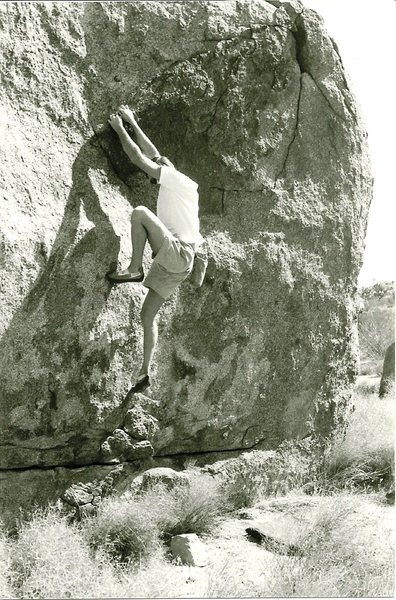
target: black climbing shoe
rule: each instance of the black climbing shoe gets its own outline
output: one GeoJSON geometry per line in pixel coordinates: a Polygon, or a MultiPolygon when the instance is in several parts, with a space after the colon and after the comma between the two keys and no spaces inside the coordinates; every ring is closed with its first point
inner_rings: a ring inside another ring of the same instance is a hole
{"type": "Polygon", "coordinates": [[[139,377],[136,382],[131,388],[128,392],[126,398],[128,399],[131,395],[142,392],[149,387],[150,387],[151,383],[150,378],[148,374],[144,374],[140,376],[139,377]]]}
{"type": "Polygon", "coordinates": [[[110,272],[106,274],[106,278],[113,283],[123,283],[128,282],[137,283],[142,282],[144,278],[144,273],[142,268],[139,272],[131,273],[126,270],[122,271],[116,271],[110,272]]]}

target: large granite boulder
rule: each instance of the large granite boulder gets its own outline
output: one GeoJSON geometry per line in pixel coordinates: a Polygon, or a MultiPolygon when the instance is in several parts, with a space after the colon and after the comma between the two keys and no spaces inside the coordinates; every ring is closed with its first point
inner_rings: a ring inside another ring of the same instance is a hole
{"type": "Polygon", "coordinates": [[[141,359],[142,339],[139,312],[145,292],[141,285],[113,287],[103,277],[119,257],[126,263],[130,252],[129,221],[133,205],[144,204],[154,209],[157,189],[125,159],[114,133],[106,126],[108,114],[124,102],[136,106],[141,123],[161,150],[200,185],[202,229],[209,243],[209,266],[203,287],[196,291],[186,282],[162,310],[151,405],[140,404],[142,410],[158,419],[152,447],[159,456],[260,447],[269,450],[286,438],[305,435],[313,429],[323,434],[330,433],[348,400],[356,368],[355,294],[372,186],[364,131],[336,47],[318,16],[295,1],[227,0],[223,2],[43,3],[2,3],[0,8],[1,80],[1,274],[0,469],[15,469],[106,464],[102,444],[121,427],[129,405],[121,416],[119,408],[141,359]]]}

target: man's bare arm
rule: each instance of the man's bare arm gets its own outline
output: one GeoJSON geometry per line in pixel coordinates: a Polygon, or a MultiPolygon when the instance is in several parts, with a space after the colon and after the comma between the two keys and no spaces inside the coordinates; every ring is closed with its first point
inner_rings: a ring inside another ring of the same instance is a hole
{"type": "Polygon", "coordinates": [[[130,137],[124,127],[121,117],[117,114],[110,115],[109,123],[118,135],[123,148],[123,149],[133,164],[134,164],[148,174],[152,178],[159,179],[161,170],[161,168],[158,164],[154,162],[143,153],[139,147],[130,137]]]}
{"type": "Polygon", "coordinates": [[[119,108],[118,112],[124,121],[128,122],[133,128],[136,136],[137,142],[143,153],[150,159],[160,156],[160,154],[155,146],[143,131],[140,127],[136,120],[134,113],[127,105],[123,105],[119,108]]]}

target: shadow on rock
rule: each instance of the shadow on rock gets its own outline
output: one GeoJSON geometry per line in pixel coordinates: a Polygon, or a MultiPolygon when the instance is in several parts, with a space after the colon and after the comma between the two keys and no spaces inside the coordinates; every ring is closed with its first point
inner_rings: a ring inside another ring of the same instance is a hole
{"type": "Polygon", "coordinates": [[[0,464],[6,466],[47,463],[53,452],[57,463],[74,460],[72,445],[82,446],[85,434],[80,433],[99,409],[89,400],[96,396],[99,401],[104,386],[101,378],[109,366],[116,347],[105,339],[96,339],[92,334],[96,321],[102,311],[110,293],[111,286],[105,279],[105,273],[115,266],[119,250],[119,240],[107,215],[102,208],[90,177],[90,170],[103,163],[103,152],[98,147],[98,140],[93,136],[83,145],[74,162],[72,172],[73,184],[65,207],[63,219],[50,254],[35,283],[16,312],[7,331],[0,342],[2,361],[0,385],[3,390],[2,412],[3,450],[0,464]],[[34,458],[34,448],[40,449],[38,457],[34,458]],[[75,437],[73,445],[70,440],[73,431],[75,437]],[[91,374],[96,371],[96,381],[91,374]]]}

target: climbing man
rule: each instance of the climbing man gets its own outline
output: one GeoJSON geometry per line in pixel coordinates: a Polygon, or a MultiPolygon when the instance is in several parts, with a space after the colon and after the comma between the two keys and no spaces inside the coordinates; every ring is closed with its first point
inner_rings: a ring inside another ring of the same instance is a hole
{"type": "Polygon", "coordinates": [[[150,367],[158,337],[157,314],[161,306],[170,296],[176,288],[191,272],[197,247],[204,241],[199,230],[199,205],[198,184],[177,170],[167,158],[159,154],[158,150],[138,125],[133,111],[128,106],[122,105],[117,113],[110,116],[109,123],[118,135],[123,149],[133,164],[145,172],[151,180],[159,184],[159,192],[157,202],[157,215],[144,206],[134,208],[131,219],[132,255],[129,266],[124,270],[114,271],[106,276],[114,283],[130,282],[135,283],[143,282],[148,291],[140,313],[144,332],[144,349],[142,365],[137,380],[127,394],[140,392],[150,386],[150,367]],[[147,239],[152,249],[153,261],[145,278],[142,261],[147,239]],[[132,140],[123,125],[123,120],[131,125],[136,136],[137,144],[132,140]]]}

